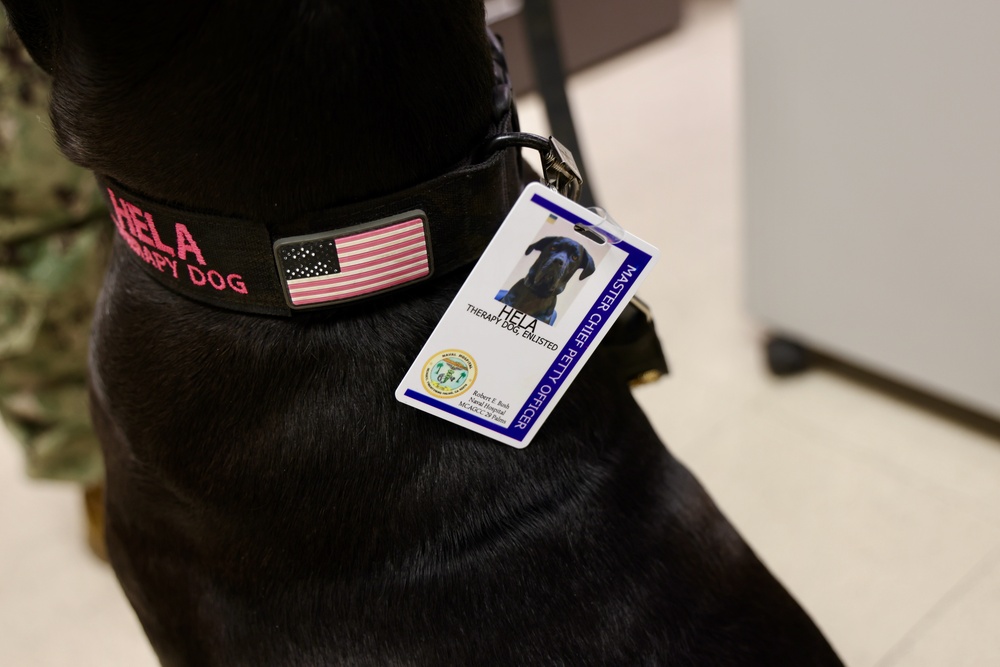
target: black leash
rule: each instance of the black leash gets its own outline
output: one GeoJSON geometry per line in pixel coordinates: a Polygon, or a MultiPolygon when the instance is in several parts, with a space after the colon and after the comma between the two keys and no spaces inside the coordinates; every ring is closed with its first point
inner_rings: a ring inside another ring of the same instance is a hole
{"type": "MultiPolygon", "coordinates": [[[[563,65],[550,0],[524,0],[525,20],[537,85],[544,101],[552,134],[561,138],[568,150],[575,158],[581,174],[586,174],[583,156],[578,140],[566,91],[565,69],[563,65]]],[[[585,180],[581,186],[580,203],[586,207],[594,206],[595,199],[590,182],[585,180]]]]}

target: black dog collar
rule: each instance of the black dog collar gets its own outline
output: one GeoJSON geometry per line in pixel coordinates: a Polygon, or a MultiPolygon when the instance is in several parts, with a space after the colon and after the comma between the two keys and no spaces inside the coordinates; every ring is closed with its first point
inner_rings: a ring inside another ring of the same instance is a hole
{"type": "Polygon", "coordinates": [[[519,153],[508,149],[478,164],[466,165],[435,179],[391,196],[304,216],[286,225],[291,235],[274,239],[264,224],[248,220],[200,214],[163,205],[130,192],[118,184],[99,178],[118,232],[151,276],[170,290],[211,305],[254,314],[288,315],[294,310],[336,305],[378,294],[455,270],[478,259],[520,192],[519,153]]]}
{"type": "Polygon", "coordinates": [[[491,149],[474,154],[466,163],[435,179],[389,196],[306,215],[282,225],[286,235],[276,239],[261,222],[198,213],[150,200],[105,177],[98,177],[117,231],[146,271],[165,287],[200,302],[232,310],[256,314],[289,316],[295,310],[334,306],[394,290],[468,265],[477,261],[521,191],[521,154],[512,143],[492,146],[493,140],[518,129],[505,60],[498,40],[492,34],[496,83],[494,127],[483,143],[491,149]]]}

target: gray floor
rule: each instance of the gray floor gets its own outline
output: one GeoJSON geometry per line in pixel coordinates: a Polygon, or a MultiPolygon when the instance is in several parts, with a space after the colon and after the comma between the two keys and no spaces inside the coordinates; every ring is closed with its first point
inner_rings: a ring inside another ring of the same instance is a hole
{"type": "MultiPolygon", "coordinates": [[[[1000,439],[838,372],[820,369],[790,380],[775,381],[762,369],[759,331],[741,307],[738,147],[737,16],[733,2],[719,0],[694,2],[683,30],[573,78],[571,95],[599,200],[622,225],[662,248],[663,259],[642,291],[654,307],[674,372],[670,378],[636,392],[664,440],[695,472],[754,548],[808,609],[850,665],[1000,665],[1000,483],[1000,439]]],[[[138,625],[107,568],[90,557],[83,545],[80,501],[74,488],[26,481],[15,444],[2,442],[0,446],[0,655],[1,665],[155,665],[138,625]]],[[[524,99],[521,118],[526,129],[544,131],[538,100],[524,99]]]]}

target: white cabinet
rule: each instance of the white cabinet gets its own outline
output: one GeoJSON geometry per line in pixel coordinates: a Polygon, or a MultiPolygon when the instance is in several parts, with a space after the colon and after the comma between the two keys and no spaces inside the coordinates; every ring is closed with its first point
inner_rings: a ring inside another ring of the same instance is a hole
{"type": "Polygon", "coordinates": [[[747,298],[751,312],[773,331],[995,417],[1000,417],[1000,3],[995,0],[898,0],[819,2],[808,0],[746,0],[740,4],[743,23],[745,226],[747,298]]]}

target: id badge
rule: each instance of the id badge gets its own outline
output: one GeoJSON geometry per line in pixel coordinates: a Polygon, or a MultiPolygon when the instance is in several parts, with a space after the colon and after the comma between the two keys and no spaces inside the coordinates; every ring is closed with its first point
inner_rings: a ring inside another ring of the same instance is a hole
{"type": "Polygon", "coordinates": [[[658,249],[627,233],[605,234],[606,219],[537,182],[526,187],[395,391],[399,401],[517,448],[527,447],[658,258],[658,249]]]}

